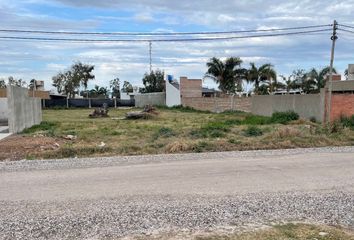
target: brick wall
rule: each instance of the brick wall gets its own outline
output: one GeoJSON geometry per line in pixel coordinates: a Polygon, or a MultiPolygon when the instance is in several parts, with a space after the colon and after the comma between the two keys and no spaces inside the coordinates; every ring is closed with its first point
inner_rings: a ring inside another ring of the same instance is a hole
{"type": "Polygon", "coordinates": [[[354,94],[350,93],[343,94],[333,93],[332,94],[332,99],[331,114],[331,118],[329,119],[333,120],[331,121],[339,119],[342,115],[346,116],[350,116],[354,115],[354,94]]]}
{"type": "Polygon", "coordinates": [[[182,97],[182,105],[184,106],[188,106],[198,110],[202,110],[214,112],[223,112],[229,110],[250,112],[251,110],[251,104],[252,102],[250,96],[249,98],[243,97],[244,98],[229,96],[227,97],[213,97],[209,98],[205,97],[182,97]]]}
{"type": "Polygon", "coordinates": [[[196,97],[202,97],[202,80],[200,79],[189,79],[186,77],[181,77],[180,80],[180,90],[181,98],[196,97]]]}
{"type": "MultiPolygon", "coordinates": [[[[38,91],[34,91],[34,97],[44,99],[50,99],[49,95],[49,91],[44,91],[36,90],[38,91]]],[[[2,88],[1,90],[0,88],[0,98],[6,98],[7,96],[7,90],[6,88],[2,88]]],[[[33,92],[32,90],[28,90],[28,95],[29,97],[33,97],[33,92]]]]}
{"type": "Polygon", "coordinates": [[[0,88],[0,98],[6,98],[7,94],[7,92],[6,88],[0,88]]]}

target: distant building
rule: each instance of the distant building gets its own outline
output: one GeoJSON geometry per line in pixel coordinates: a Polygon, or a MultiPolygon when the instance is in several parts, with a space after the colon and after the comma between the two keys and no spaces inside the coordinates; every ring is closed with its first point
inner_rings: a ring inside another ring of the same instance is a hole
{"type": "Polygon", "coordinates": [[[129,93],[121,91],[120,95],[120,99],[123,100],[133,100],[135,96],[135,95],[139,94],[139,87],[135,86],[133,88],[133,92],[129,92],[129,93]]]}

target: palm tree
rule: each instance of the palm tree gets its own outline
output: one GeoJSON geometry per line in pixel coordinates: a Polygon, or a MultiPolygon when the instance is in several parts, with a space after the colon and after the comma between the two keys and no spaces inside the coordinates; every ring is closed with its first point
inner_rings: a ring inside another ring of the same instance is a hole
{"type": "MultiPolygon", "coordinates": [[[[313,68],[305,75],[307,75],[307,79],[313,82],[314,85],[316,85],[316,92],[319,92],[321,88],[324,88],[325,84],[325,76],[330,73],[330,67],[328,66],[318,71],[317,69],[313,68]]],[[[337,72],[335,68],[333,68],[333,73],[335,73],[336,75],[337,72]]]]}
{"type": "Polygon", "coordinates": [[[289,93],[292,90],[296,89],[296,86],[293,80],[292,81],[292,77],[290,75],[287,79],[285,76],[281,75],[280,76],[283,80],[285,84],[283,84],[283,88],[287,90],[286,91],[289,93]]]}
{"type": "Polygon", "coordinates": [[[268,84],[270,92],[273,92],[274,85],[272,82],[276,83],[277,77],[277,75],[273,65],[269,63],[265,64],[264,64],[258,68],[256,67],[255,63],[250,63],[250,68],[247,72],[246,77],[247,81],[250,82],[254,83],[255,89],[254,91],[256,95],[260,93],[259,89],[261,84],[264,83],[268,84]]]}
{"type": "Polygon", "coordinates": [[[234,93],[242,83],[242,81],[244,78],[246,70],[241,68],[242,60],[238,57],[233,57],[227,58],[224,62],[216,57],[212,57],[206,64],[208,68],[204,78],[209,78],[214,80],[219,86],[220,90],[226,93],[234,93]]]}

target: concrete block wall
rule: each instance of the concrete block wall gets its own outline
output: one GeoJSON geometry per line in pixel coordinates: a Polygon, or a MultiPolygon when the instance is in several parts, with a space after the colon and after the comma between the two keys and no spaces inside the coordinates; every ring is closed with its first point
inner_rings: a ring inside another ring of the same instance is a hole
{"type": "Polygon", "coordinates": [[[271,116],[275,112],[282,112],[291,110],[297,112],[300,117],[309,119],[310,118],[315,117],[317,121],[323,121],[323,111],[324,107],[323,104],[323,100],[321,94],[309,94],[307,95],[261,95],[252,97],[252,113],[258,115],[267,116],[271,116]]]}
{"type": "Polygon", "coordinates": [[[42,120],[42,114],[41,99],[37,98],[33,98],[28,96],[28,89],[13,86],[9,86],[7,89],[8,111],[8,117],[9,129],[10,133],[18,133],[25,129],[37,124],[40,124],[42,120]]]}
{"type": "Polygon", "coordinates": [[[165,106],[166,104],[166,93],[164,92],[160,92],[158,93],[153,93],[139,94],[135,95],[135,107],[143,107],[146,105],[165,106]]]}
{"type": "Polygon", "coordinates": [[[241,111],[250,112],[251,110],[251,98],[244,97],[244,98],[237,97],[233,96],[229,96],[225,97],[190,97],[182,98],[182,102],[183,106],[193,107],[194,109],[215,112],[222,112],[230,110],[237,111],[241,111]]]}
{"type": "Polygon", "coordinates": [[[202,97],[202,80],[200,79],[189,79],[186,77],[180,77],[180,90],[181,98],[198,97],[202,97]]]}
{"type": "Polygon", "coordinates": [[[0,98],[0,123],[7,123],[8,119],[8,111],[7,98],[0,98]]]}

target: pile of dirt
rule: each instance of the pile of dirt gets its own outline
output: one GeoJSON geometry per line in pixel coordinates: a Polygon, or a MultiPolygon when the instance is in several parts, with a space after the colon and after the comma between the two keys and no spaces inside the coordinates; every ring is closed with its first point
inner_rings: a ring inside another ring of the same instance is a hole
{"type": "Polygon", "coordinates": [[[48,150],[53,150],[58,149],[63,141],[62,140],[44,136],[31,136],[17,135],[13,135],[0,141],[0,161],[4,161],[21,160],[31,156],[35,156],[37,152],[38,153],[48,150]]]}

